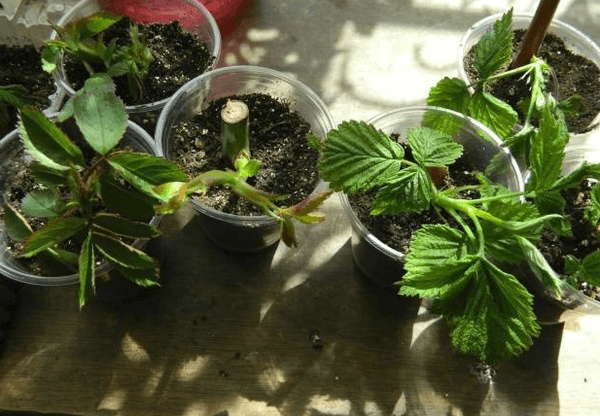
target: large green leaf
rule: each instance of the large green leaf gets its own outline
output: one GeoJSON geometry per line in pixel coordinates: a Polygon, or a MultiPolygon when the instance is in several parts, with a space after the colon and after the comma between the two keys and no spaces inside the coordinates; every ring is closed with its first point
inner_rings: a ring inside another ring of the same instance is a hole
{"type": "Polygon", "coordinates": [[[553,292],[558,296],[562,295],[560,289],[561,283],[556,274],[536,246],[527,239],[520,236],[516,236],[517,243],[529,266],[534,275],[545,287],[553,292]]]}
{"type": "Polygon", "coordinates": [[[433,167],[449,165],[453,163],[462,155],[463,149],[462,145],[454,141],[451,136],[426,127],[410,128],[407,131],[407,140],[411,148],[414,159],[418,163],[423,167],[433,167]]]}
{"type": "Polygon", "coordinates": [[[456,286],[462,287],[465,283],[466,272],[477,260],[477,256],[468,254],[468,244],[464,233],[445,225],[423,225],[413,236],[405,262],[404,268],[406,272],[401,282],[400,294],[412,296],[435,297],[445,294],[450,291],[456,286]]]}
{"type": "Polygon", "coordinates": [[[50,189],[44,189],[40,190],[35,190],[29,193],[23,201],[22,206],[23,212],[27,215],[40,218],[49,218],[58,216],[64,211],[64,206],[57,191],[50,189]]]}
{"type": "Polygon", "coordinates": [[[109,211],[117,213],[122,216],[137,221],[141,221],[148,222],[154,215],[154,211],[153,206],[161,200],[146,195],[137,189],[121,182],[110,175],[103,175],[100,181],[100,193],[105,204],[109,211]],[[126,205],[122,202],[126,200],[126,205]]]}
{"type": "Polygon", "coordinates": [[[77,24],[82,26],[79,31],[82,40],[92,37],[104,31],[122,19],[122,16],[117,15],[104,11],[100,11],[95,13],[76,23],[77,24]]]}
{"type": "Polygon", "coordinates": [[[568,133],[564,124],[564,120],[561,116],[555,117],[549,109],[545,108],[543,112],[538,131],[532,138],[529,160],[529,166],[531,173],[531,178],[527,185],[527,190],[542,190],[550,188],[561,175],[562,164],[564,157],[564,149],[569,137],[568,133]]]}
{"type": "Polygon", "coordinates": [[[81,309],[95,294],[95,275],[94,271],[95,263],[95,257],[92,239],[92,233],[89,232],[82,246],[79,258],[79,283],[80,281],[79,290],[79,305],[81,309]]]}
{"type": "Polygon", "coordinates": [[[129,152],[116,152],[108,158],[109,163],[120,172],[127,172],[154,186],[170,182],[185,182],[187,178],[184,172],[175,164],[163,158],[143,153],[129,152]]]}
{"type": "Polygon", "coordinates": [[[351,121],[340,124],[337,129],[333,129],[328,133],[321,161],[319,163],[319,170],[323,178],[330,183],[330,187],[337,191],[341,190],[350,193],[368,189],[384,182],[397,173],[404,156],[402,147],[390,139],[386,134],[363,122],[351,121]]]}
{"type": "Polygon", "coordinates": [[[472,95],[469,107],[469,112],[470,116],[478,120],[491,129],[503,138],[505,138],[511,135],[518,119],[518,115],[514,109],[508,104],[500,100],[484,90],[478,90],[472,95]]]}
{"type": "Polygon", "coordinates": [[[93,236],[94,243],[97,248],[111,263],[115,263],[127,268],[142,269],[154,269],[156,266],[153,259],[142,251],[131,246],[119,240],[98,232],[94,231],[93,236]]]}
{"type": "Polygon", "coordinates": [[[19,241],[23,241],[29,237],[33,232],[33,231],[25,218],[13,207],[9,204],[5,203],[3,207],[4,207],[4,222],[6,227],[9,234],[14,240],[19,241]]]}
{"type": "Polygon", "coordinates": [[[31,174],[37,182],[50,188],[55,188],[58,186],[67,184],[67,178],[69,174],[69,170],[55,169],[47,166],[36,161],[33,161],[29,166],[29,170],[31,174]]]}
{"type": "Polygon", "coordinates": [[[433,194],[433,185],[427,173],[416,165],[412,165],[399,171],[393,179],[391,179],[379,190],[373,203],[371,215],[376,215],[397,214],[405,212],[417,212],[422,211],[428,208],[433,194]]]}
{"type": "Polygon", "coordinates": [[[448,322],[451,342],[454,348],[461,353],[471,355],[491,364],[496,364],[519,355],[533,345],[533,338],[538,336],[540,331],[532,306],[533,297],[514,276],[504,272],[494,265],[484,259],[480,259],[467,270],[464,279],[469,281],[463,286],[461,291],[452,293],[452,296],[441,296],[434,301],[433,312],[442,314],[448,322]]]}
{"type": "Polygon", "coordinates": [[[500,20],[494,22],[493,31],[484,34],[475,47],[475,56],[474,65],[478,72],[480,79],[485,79],[497,72],[505,66],[509,64],[512,56],[513,46],[512,9],[505,13],[500,20]]]}
{"type": "Polygon", "coordinates": [[[124,103],[115,95],[113,82],[107,74],[97,74],[87,79],[84,88],[73,97],[73,109],[77,124],[85,139],[96,152],[103,155],[108,154],[116,145],[124,135],[127,125],[127,115],[124,103]]]}
{"type": "Polygon", "coordinates": [[[28,239],[24,248],[24,257],[30,257],[42,251],[52,247],[71,237],[84,228],[87,224],[85,219],[78,217],[58,217],[50,220],[47,225],[43,228],[34,232],[28,239]]]}
{"type": "Polygon", "coordinates": [[[94,217],[93,222],[95,226],[103,228],[117,235],[133,238],[151,238],[160,235],[160,233],[157,228],[146,223],[142,222],[132,221],[114,214],[104,213],[100,213],[94,217]]]}
{"type": "Polygon", "coordinates": [[[467,86],[463,80],[456,78],[443,77],[434,87],[430,89],[429,94],[426,100],[427,105],[440,107],[456,111],[463,114],[467,113],[470,97],[470,93],[467,86]]]}
{"type": "Polygon", "coordinates": [[[41,112],[29,107],[21,109],[20,116],[19,130],[23,139],[25,147],[34,158],[41,163],[52,168],[63,170],[71,165],[80,166],[84,166],[85,164],[82,152],[64,133],[41,112]]]}

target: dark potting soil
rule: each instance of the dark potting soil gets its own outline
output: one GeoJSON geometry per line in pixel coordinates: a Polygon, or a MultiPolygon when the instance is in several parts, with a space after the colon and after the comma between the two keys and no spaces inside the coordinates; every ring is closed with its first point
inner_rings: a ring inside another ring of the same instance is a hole
{"type": "MultiPolygon", "coordinates": [[[[399,215],[370,215],[372,204],[377,193],[376,189],[349,196],[350,205],[360,221],[369,231],[383,243],[403,254],[407,254],[412,235],[424,224],[432,224],[447,223],[455,226],[455,221],[447,216],[444,212],[430,208],[424,211],[407,213],[399,215]]],[[[476,177],[481,172],[469,165],[463,158],[459,158],[456,162],[448,167],[448,174],[438,188],[443,189],[459,186],[480,184],[476,177]]],[[[469,191],[461,195],[465,199],[476,199],[479,195],[469,191]]],[[[409,149],[403,142],[401,144],[405,149],[407,159],[410,159],[409,149]]],[[[397,141],[399,137],[394,137],[397,141]]]]}
{"type": "MultiPolygon", "coordinates": [[[[545,37],[536,55],[546,61],[551,68],[554,76],[548,81],[547,88],[558,100],[564,100],[576,94],[580,95],[582,99],[580,112],[576,115],[565,117],[570,133],[584,133],[596,127],[591,123],[600,111],[600,69],[595,63],[580,55],[575,54],[566,48],[563,39],[549,32],[545,37]]],[[[492,94],[503,101],[508,102],[517,112],[521,98],[529,96],[529,87],[525,81],[517,77],[499,80],[490,86],[492,94]]],[[[514,30],[513,51],[513,59],[516,57],[525,34],[525,30],[514,30]]],[[[472,65],[473,57],[473,49],[465,56],[465,66],[470,79],[476,79],[477,75],[472,65]]]]}
{"type": "MultiPolygon", "coordinates": [[[[49,96],[56,92],[53,76],[42,70],[41,63],[41,52],[32,45],[22,46],[16,46],[0,45],[0,85],[6,86],[15,84],[24,86],[28,90],[30,103],[41,109],[48,108],[51,104],[49,96]]],[[[12,107],[8,107],[8,116],[9,120],[8,125],[3,128],[0,124],[0,139],[16,128],[18,111],[12,107]]]]}
{"type": "MultiPolygon", "coordinates": [[[[565,214],[571,221],[572,231],[572,236],[562,236],[550,230],[545,231],[538,245],[540,250],[552,268],[560,275],[565,275],[565,256],[572,255],[580,260],[591,253],[600,249],[600,232],[597,227],[585,219],[585,207],[591,205],[590,191],[595,183],[589,180],[585,180],[578,187],[567,190],[562,194],[566,201],[565,214]]],[[[600,301],[600,288],[590,285],[586,282],[579,282],[578,289],[588,296],[600,301]]]]}
{"type": "MultiPolygon", "coordinates": [[[[154,58],[150,65],[148,76],[144,82],[145,96],[144,103],[155,102],[169,97],[188,81],[205,72],[211,68],[215,58],[208,49],[207,44],[193,34],[184,30],[178,22],[173,22],[169,24],[138,24],[140,34],[145,37],[148,47],[151,51],[154,58]]],[[[76,90],[82,87],[89,74],[82,63],[77,61],[73,58],[66,56],[65,61],[65,71],[68,79],[72,86],[76,90]]],[[[104,35],[104,41],[108,42],[116,37],[118,45],[130,41],[129,28],[132,20],[125,17],[106,31],[104,35]]],[[[152,135],[159,115],[160,111],[130,114],[130,119],[141,126],[152,135]]],[[[128,92],[127,76],[120,76],[115,79],[118,94],[128,106],[138,104],[128,92]]],[[[96,69],[102,72],[102,67],[96,69]]]]}
{"type": "MultiPolygon", "coordinates": [[[[250,116],[249,128],[251,157],[263,162],[258,173],[246,181],[251,185],[261,190],[280,195],[287,195],[286,199],[276,204],[289,206],[299,202],[314,190],[319,178],[316,166],[319,156],[318,152],[308,146],[306,138],[311,126],[297,112],[290,110],[289,105],[268,95],[256,93],[222,98],[214,101],[201,113],[175,126],[171,146],[171,159],[178,163],[190,178],[212,169],[232,169],[231,163],[221,153],[221,110],[228,99],[236,99],[244,101],[249,108],[250,116]]],[[[197,197],[199,201],[215,209],[237,215],[264,215],[261,211],[240,197],[223,187],[214,186],[205,194],[197,197]]]]}

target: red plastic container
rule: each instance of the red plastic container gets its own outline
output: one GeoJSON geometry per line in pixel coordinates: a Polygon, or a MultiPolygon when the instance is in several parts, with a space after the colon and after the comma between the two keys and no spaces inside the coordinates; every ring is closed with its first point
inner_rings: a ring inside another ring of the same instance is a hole
{"type": "MultiPolygon", "coordinates": [[[[189,21],[190,17],[194,15],[194,10],[190,2],[194,2],[198,0],[98,0],[100,5],[105,9],[111,12],[127,16],[135,21],[142,22],[148,22],[167,23],[177,19],[186,28],[194,23],[189,21]]],[[[236,19],[240,11],[246,0],[199,0],[209,11],[216,21],[222,34],[226,34],[235,28],[236,19]]]]}

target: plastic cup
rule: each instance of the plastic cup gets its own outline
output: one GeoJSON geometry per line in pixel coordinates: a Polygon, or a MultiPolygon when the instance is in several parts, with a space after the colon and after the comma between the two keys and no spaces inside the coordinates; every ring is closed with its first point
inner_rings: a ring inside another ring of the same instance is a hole
{"type": "MultiPolygon", "coordinates": [[[[454,120],[461,126],[459,132],[453,136],[455,141],[463,145],[467,162],[483,170],[494,157],[498,157],[499,165],[504,165],[503,173],[498,174],[489,179],[502,184],[514,191],[524,190],[523,180],[516,161],[506,148],[501,146],[501,139],[491,130],[479,122],[454,111],[433,107],[408,107],[390,111],[377,116],[368,121],[376,128],[388,134],[398,133],[401,137],[405,139],[407,128],[421,125],[425,115],[431,112],[454,120]]],[[[352,225],[351,246],[355,264],[362,274],[377,285],[386,288],[393,288],[395,282],[400,280],[404,273],[403,263],[406,255],[390,247],[381,241],[363,225],[353,210],[346,194],[340,194],[342,205],[352,225]]]]}
{"type": "MultiPolygon", "coordinates": [[[[214,58],[213,68],[218,61],[221,49],[221,36],[217,25],[213,17],[207,9],[196,0],[171,0],[168,8],[164,8],[148,17],[143,22],[169,23],[178,19],[184,29],[196,35],[204,42],[214,58]]],[[[103,9],[96,0],[82,0],[71,9],[57,22],[57,26],[66,26],[70,21],[86,17],[103,9]]],[[[153,111],[162,109],[168,100],[168,97],[154,102],[126,106],[128,113],[137,113],[153,111]]],[[[67,79],[62,61],[54,73],[58,84],[64,89],[69,96],[75,95],[75,91],[67,79]]],[[[54,30],[49,39],[58,39],[58,33],[54,30]]]]}
{"type": "MultiPolygon", "coordinates": [[[[8,278],[25,284],[45,286],[58,286],[78,283],[79,275],[75,274],[56,276],[41,276],[33,274],[19,262],[6,247],[9,241],[3,221],[0,225],[0,274],[8,278]]],[[[9,163],[17,161],[21,164],[29,165],[33,160],[29,154],[25,152],[18,131],[15,130],[0,140],[0,164],[3,168],[0,172],[0,205],[4,203],[4,194],[12,183],[10,171],[7,167],[9,163]]],[[[152,154],[156,154],[153,138],[140,127],[133,122],[129,122],[122,142],[135,150],[152,154]]],[[[96,281],[108,281],[110,277],[109,273],[114,269],[106,261],[95,269],[96,281]]],[[[140,239],[133,242],[134,247],[141,248],[149,241],[140,239]]],[[[153,217],[150,224],[157,226],[161,217],[153,217]]]]}
{"type": "MultiPolygon", "coordinates": [[[[239,94],[260,93],[266,94],[290,104],[290,109],[298,112],[311,126],[312,132],[323,139],[334,124],[327,108],[320,98],[310,89],[300,82],[272,69],[253,66],[234,66],[214,70],[204,74],[188,82],[173,95],[162,111],[157,124],[155,137],[159,154],[163,154],[168,159],[171,155],[171,142],[173,138],[173,127],[179,123],[192,117],[203,110],[211,102],[220,98],[239,94]]],[[[202,226],[207,235],[218,245],[226,250],[238,252],[249,252],[261,250],[278,242],[280,237],[278,221],[266,216],[240,216],[219,211],[205,205],[192,198],[191,202],[200,217],[202,226]]]]}

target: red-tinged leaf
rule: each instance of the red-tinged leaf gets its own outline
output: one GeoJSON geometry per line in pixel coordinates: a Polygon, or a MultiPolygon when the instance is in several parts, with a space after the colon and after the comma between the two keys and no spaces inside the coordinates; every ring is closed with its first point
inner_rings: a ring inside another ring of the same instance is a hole
{"type": "Polygon", "coordinates": [[[321,192],[310,195],[303,200],[297,204],[293,206],[288,209],[295,217],[301,217],[306,215],[312,212],[321,207],[325,200],[333,193],[330,189],[325,191],[321,192]]]}
{"type": "Polygon", "coordinates": [[[84,228],[87,224],[85,219],[78,217],[59,217],[51,219],[45,227],[35,232],[28,238],[24,248],[24,257],[30,257],[42,251],[55,246],[61,242],[71,237],[84,228]]]}
{"type": "Polygon", "coordinates": [[[154,227],[144,222],[132,221],[114,214],[104,213],[100,213],[94,218],[93,222],[95,226],[103,228],[117,235],[134,238],[151,238],[160,235],[160,232],[154,227]]]}
{"type": "Polygon", "coordinates": [[[82,246],[79,258],[79,278],[80,282],[79,291],[79,305],[81,309],[95,294],[95,281],[94,268],[95,258],[93,246],[92,235],[90,231],[87,236],[82,246]]]}

